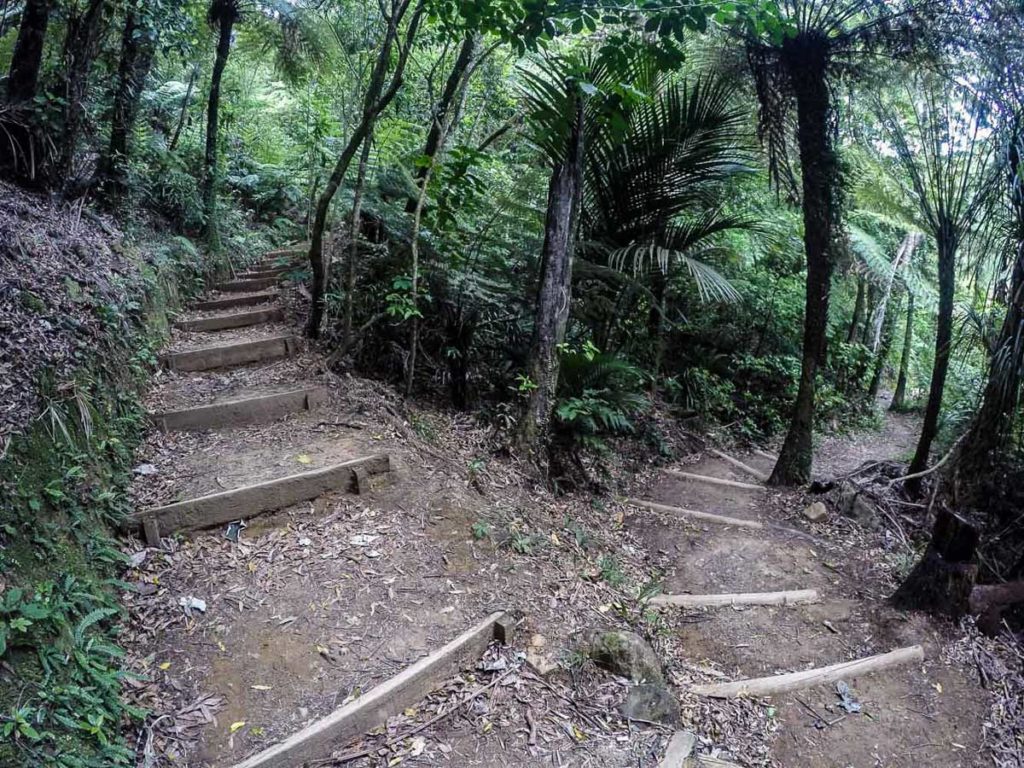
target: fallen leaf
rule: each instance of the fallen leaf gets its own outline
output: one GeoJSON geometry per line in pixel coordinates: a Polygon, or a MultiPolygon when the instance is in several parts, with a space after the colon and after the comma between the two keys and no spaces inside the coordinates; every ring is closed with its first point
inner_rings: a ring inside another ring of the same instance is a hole
{"type": "Polygon", "coordinates": [[[297,461],[302,464],[307,465],[312,463],[312,460],[310,456],[306,454],[299,454],[296,458],[297,461]]]}
{"type": "Polygon", "coordinates": [[[170,668],[172,663],[168,662],[164,662],[159,665],[159,669],[162,670],[166,670],[170,668]]]}
{"type": "Polygon", "coordinates": [[[258,684],[250,686],[253,690],[262,691],[267,691],[272,689],[272,686],[258,684]]]}
{"type": "Polygon", "coordinates": [[[231,724],[229,728],[229,733],[233,734],[246,725],[246,721],[238,721],[231,724]]]}

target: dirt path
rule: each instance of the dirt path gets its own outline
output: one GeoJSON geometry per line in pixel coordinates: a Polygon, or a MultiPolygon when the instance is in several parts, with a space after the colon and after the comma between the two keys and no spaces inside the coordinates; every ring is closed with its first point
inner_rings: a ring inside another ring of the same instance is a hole
{"type": "MultiPolygon", "coordinates": [[[[978,754],[988,700],[973,671],[958,658],[954,628],[891,610],[883,599],[890,588],[873,562],[883,553],[865,547],[862,537],[844,541],[845,520],[812,526],[793,514],[804,502],[796,495],[742,491],[663,477],[650,488],[649,498],[661,502],[789,527],[791,535],[776,527],[759,530],[700,524],[638,511],[629,524],[649,547],[660,554],[659,563],[665,570],[664,590],[668,593],[707,593],[817,589],[823,598],[819,604],[787,607],[726,608],[670,613],[666,618],[685,655],[702,666],[709,682],[766,676],[829,665],[917,644],[925,646],[925,662],[847,681],[862,711],[845,712],[834,686],[820,686],[762,701],[763,728],[778,731],[768,756],[774,765],[819,768],[874,766],[951,768],[987,764],[978,754]]],[[[903,417],[868,442],[861,436],[827,440],[826,472],[848,471],[868,459],[898,457],[905,447],[898,436],[910,433],[903,417]]],[[[704,475],[751,483],[751,479],[718,458],[704,459],[686,470],[704,475]]],[[[772,462],[760,455],[741,457],[757,469],[769,472],[772,462]]],[[[745,765],[750,755],[732,754],[732,758],[745,765]]]]}
{"type": "MultiPolygon", "coordinates": [[[[326,372],[320,355],[304,352],[262,362],[191,373],[164,373],[147,403],[155,413],[278,394],[299,387],[325,389],[324,403],[268,421],[200,431],[151,434],[141,454],[134,494],[138,508],[151,508],[307,472],[370,454],[389,454],[393,471],[355,497],[341,488],[235,525],[165,536],[157,547],[129,541],[130,624],[124,640],[140,680],[127,681],[138,703],[153,712],[139,733],[140,765],[207,768],[232,766],[377,686],[496,609],[509,609],[519,622],[512,649],[492,648],[480,664],[438,684],[435,693],[355,742],[337,744],[325,766],[656,766],[674,729],[624,720],[616,713],[629,687],[578,656],[578,637],[592,627],[630,629],[645,635],[661,653],[681,707],[681,725],[699,735],[698,751],[749,766],[978,766],[982,715],[988,706],[945,627],[891,612],[882,601],[892,584],[877,564],[892,555],[842,521],[809,526],[799,516],[802,497],[686,482],[657,470],[638,477],[643,495],[666,504],[788,526],[798,532],[714,526],[590,497],[556,499],[532,489],[513,464],[489,460],[488,433],[459,415],[413,410],[382,386],[326,372]],[[765,700],[718,701],[694,696],[693,685],[796,670],[841,661],[914,643],[926,646],[925,663],[849,682],[863,711],[842,713],[834,689],[823,687],[765,700]],[[822,603],[799,607],[651,611],[643,601],[653,584],[672,594],[818,588],[822,603]],[[488,682],[488,692],[459,707],[468,692],[488,682]]],[[[899,416],[877,438],[826,438],[819,473],[851,469],[867,458],[896,457],[912,446],[913,423],[899,416]]],[[[168,349],[179,352],[298,333],[298,316],[285,312],[285,320],[215,332],[176,332],[168,349]]],[[[677,467],[720,478],[752,482],[724,461],[697,456],[677,467]]],[[[768,470],[768,460],[754,455],[744,460],[768,470]]],[[[217,314],[193,312],[185,320],[217,314]]]]}

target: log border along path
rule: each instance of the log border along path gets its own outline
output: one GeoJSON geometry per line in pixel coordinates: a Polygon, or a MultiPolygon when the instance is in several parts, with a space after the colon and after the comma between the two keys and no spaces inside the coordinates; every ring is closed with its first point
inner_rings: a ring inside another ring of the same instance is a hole
{"type": "MultiPolygon", "coordinates": [[[[136,510],[125,522],[126,529],[143,533],[148,545],[158,547],[162,537],[176,532],[202,529],[280,509],[331,491],[363,492],[371,477],[391,472],[390,458],[386,455],[356,457],[334,465],[180,501],[172,504],[136,510]]],[[[216,429],[276,421],[286,415],[319,408],[329,397],[325,388],[297,386],[287,392],[243,394],[213,402],[170,411],[149,413],[149,422],[162,431],[216,429]]],[[[294,268],[287,259],[295,252],[281,251],[264,256],[264,260],[231,280],[213,285],[213,290],[220,293],[257,288],[262,291],[249,296],[221,298],[197,302],[192,309],[207,311],[254,305],[254,310],[179,321],[174,328],[190,332],[200,331],[216,335],[218,331],[239,328],[255,328],[284,319],[276,288],[279,281],[294,268]]],[[[303,348],[303,340],[297,336],[286,334],[165,353],[159,359],[171,371],[214,371],[240,365],[271,362],[296,354],[303,348]]]]}
{"type": "MultiPolygon", "coordinates": [[[[794,691],[889,669],[900,665],[918,663],[924,659],[924,650],[919,644],[867,657],[837,663],[817,668],[750,679],[695,686],[690,690],[696,695],[713,698],[732,698],[746,696],[769,696],[794,691]]],[[[772,606],[797,607],[818,602],[821,597],[816,589],[753,593],[724,593],[700,595],[682,594],[657,595],[649,599],[648,604],[659,609],[707,609],[732,606],[772,606]]],[[[689,509],[640,499],[627,498],[628,504],[666,514],[711,524],[757,530],[772,530],[797,534],[802,532],[760,520],[726,516],[709,511],[689,509]]],[[[722,460],[736,470],[759,481],[755,484],[667,468],[664,473],[686,482],[732,489],[741,493],[766,493],[766,474],[717,449],[710,449],[710,453],[722,460]]],[[[661,766],[685,765],[689,750],[679,756],[672,752],[682,750],[679,743],[671,743],[661,766]]],[[[775,458],[768,454],[758,452],[764,458],[775,458]]],[[[681,737],[680,742],[689,741],[681,737]]]]}

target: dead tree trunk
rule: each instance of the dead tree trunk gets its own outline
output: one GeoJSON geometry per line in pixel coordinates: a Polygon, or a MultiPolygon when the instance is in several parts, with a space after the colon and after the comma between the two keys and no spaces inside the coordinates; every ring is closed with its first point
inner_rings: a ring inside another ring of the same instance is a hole
{"type": "Polygon", "coordinates": [[[900,608],[922,610],[935,614],[958,618],[967,613],[978,570],[975,554],[979,538],[978,530],[964,519],[945,509],[939,512],[933,530],[932,539],[924,555],[891,598],[892,603],[900,608]]]}
{"type": "Polygon", "coordinates": [[[198,61],[193,67],[182,103],[175,129],[168,146],[168,152],[174,152],[179,140],[186,121],[191,100],[193,93],[200,71],[200,66],[198,61]]]}
{"type": "Polygon", "coordinates": [[[533,332],[527,374],[531,386],[526,407],[518,426],[518,445],[538,466],[545,475],[547,471],[544,446],[548,437],[558,381],[559,366],[558,347],[564,339],[571,303],[572,258],[583,183],[583,100],[577,95],[573,107],[575,117],[568,137],[565,155],[556,162],[549,185],[545,230],[533,332]]]}

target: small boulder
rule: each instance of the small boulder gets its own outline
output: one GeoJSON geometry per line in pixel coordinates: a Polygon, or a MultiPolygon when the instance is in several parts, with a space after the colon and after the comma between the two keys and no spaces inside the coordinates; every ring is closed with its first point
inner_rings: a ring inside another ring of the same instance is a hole
{"type": "Polygon", "coordinates": [[[662,683],[644,683],[631,687],[626,700],[620,707],[619,711],[623,718],[669,724],[678,724],[680,720],[680,713],[679,704],[675,696],[662,683]]]}
{"type": "Polygon", "coordinates": [[[594,631],[587,633],[584,637],[581,650],[598,665],[617,675],[628,678],[635,683],[649,682],[663,684],[664,680],[660,659],[648,643],[636,633],[613,630],[604,632],[594,631]]]}
{"type": "Polygon", "coordinates": [[[811,522],[821,522],[828,518],[828,510],[826,506],[823,502],[818,501],[811,504],[803,510],[803,516],[811,522]]]}

